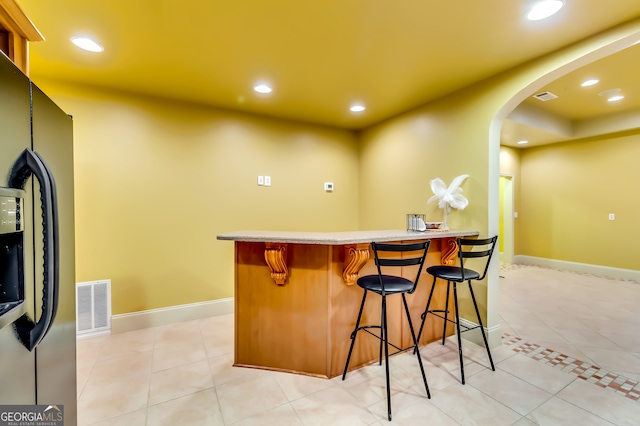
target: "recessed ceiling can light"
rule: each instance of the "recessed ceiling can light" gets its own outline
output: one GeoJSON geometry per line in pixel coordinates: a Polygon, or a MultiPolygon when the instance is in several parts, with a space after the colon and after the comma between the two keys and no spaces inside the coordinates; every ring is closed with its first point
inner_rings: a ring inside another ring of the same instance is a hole
{"type": "Polygon", "coordinates": [[[615,89],[611,89],[603,91],[599,93],[599,96],[607,97],[611,97],[617,95],[621,92],[621,89],[619,88],[613,88],[615,89]]]}
{"type": "Polygon", "coordinates": [[[520,145],[528,144],[528,141],[526,140],[519,140],[521,141],[516,142],[520,145]]]}
{"type": "Polygon", "coordinates": [[[582,83],[581,84],[582,87],[587,87],[592,86],[598,83],[600,81],[597,79],[590,79],[586,80],[582,83]]]}
{"type": "Polygon", "coordinates": [[[259,84],[255,86],[254,87],[254,91],[264,94],[268,94],[272,92],[272,88],[269,86],[265,84],[259,84]]]}
{"type": "Polygon", "coordinates": [[[71,42],[79,48],[87,51],[96,53],[103,52],[104,50],[103,46],[102,46],[93,40],[87,37],[71,37],[71,42]]]}
{"type": "Polygon", "coordinates": [[[534,21],[541,20],[549,17],[553,15],[559,11],[563,7],[564,3],[562,0],[545,0],[534,3],[526,16],[527,20],[534,21]]]}
{"type": "Polygon", "coordinates": [[[353,105],[350,109],[350,111],[355,112],[361,112],[365,110],[366,109],[363,105],[357,104],[358,105],[353,105]]]}
{"type": "Polygon", "coordinates": [[[620,100],[624,98],[624,96],[622,95],[618,95],[608,98],[609,103],[610,102],[615,102],[620,100]]]}

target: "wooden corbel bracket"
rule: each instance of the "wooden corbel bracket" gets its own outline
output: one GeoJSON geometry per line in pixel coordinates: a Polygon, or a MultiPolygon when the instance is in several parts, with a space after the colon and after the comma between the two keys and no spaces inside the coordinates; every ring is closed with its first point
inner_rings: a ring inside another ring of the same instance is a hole
{"type": "Polygon", "coordinates": [[[345,245],[345,256],[343,274],[343,280],[348,285],[353,285],[357,280],[359,276],[359,272],[369,259],[370,255],[369,250],[369,243],[365,244],[345,245]]]}
{"type": "Polygon", "coordinates": [[[458,249],[457,240],[454,238],[442,238],[441,257],[441,264],[443,265],[452,266],[456,264],[456,260],[458,256],[458,249]]]}
{"type": "Polygon", "coordinates": [[[265,260],[271,271],[271,277],[277,285],[284,285],[288,278],[287,259],[286,253],[287,251],[287,244],[277,243],[265,243],[265,260]]]}

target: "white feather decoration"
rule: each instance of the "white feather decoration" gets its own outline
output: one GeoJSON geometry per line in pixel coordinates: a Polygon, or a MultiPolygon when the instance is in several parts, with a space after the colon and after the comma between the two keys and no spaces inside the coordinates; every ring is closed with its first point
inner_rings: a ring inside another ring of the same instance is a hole
{"type": "Polygon", "coordinates": [[[448,188],[441,178],[432,179],[430,183],[431,189],[434,194],[433,196],[429,198],[428,203],[429,203],[437,199],[439,208],[443,209],[444,217],[444,227],[447,228],[447,213],[451,213],[451,207],[461,210],[465,208],[468,204],[468,200],[461,194],[463,191],[460,187],[463,182],[469,175],[466,174],[455,177],[448,188]]]}

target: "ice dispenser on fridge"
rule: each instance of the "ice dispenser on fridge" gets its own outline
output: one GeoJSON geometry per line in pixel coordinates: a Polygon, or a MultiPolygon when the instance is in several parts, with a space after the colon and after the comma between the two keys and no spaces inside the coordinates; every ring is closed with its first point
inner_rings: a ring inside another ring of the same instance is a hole
{"type": "Polygon", "coordinates": [[[14,322],[25,313],[25,298],[23,262],[23,221],[21,217],[21,208],[24,204],[24,190],[0,187],[0,329],[14,322]]]}

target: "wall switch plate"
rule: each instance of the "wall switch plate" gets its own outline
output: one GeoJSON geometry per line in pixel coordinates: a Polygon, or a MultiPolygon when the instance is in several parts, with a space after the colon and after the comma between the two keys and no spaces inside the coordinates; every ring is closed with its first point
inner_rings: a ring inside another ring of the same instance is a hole
{"type": "Polygon", "coordinates": [[[325,182],[324,185],[324,191],[328,192],[332,192],[334,189],[334,184],[331,182],[325,182]]]}
{"type": "Polygon", "coordinates": [[[260,186],[264,185],[264,176],[258,176],[258,185],[260,186]]]}
{"type": "Polygon", "coordinates": [[[615,220],[615,215],[614,213],[610,213],[608,216],[609,220],[611,221],[615,220]]]}
{"type": "Polygon", "coordinates": [[[264,186],[271,186],[271,177],[269,176],[264,176],[264,186]]]}

